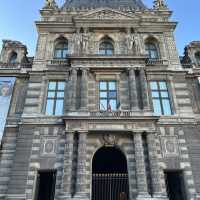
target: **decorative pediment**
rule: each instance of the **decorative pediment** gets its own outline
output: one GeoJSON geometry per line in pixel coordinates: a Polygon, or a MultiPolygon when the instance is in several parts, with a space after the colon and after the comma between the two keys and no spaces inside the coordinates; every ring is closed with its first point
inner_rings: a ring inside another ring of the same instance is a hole
{"type": "Polygon", "coordinates": [[[106,8],[108,9],[98,9],[94,11],[88,13],[80,16],[76,18],[83,19],[97,19],[101,20],[102,18],[102,20],[109,19],[126,19],[128,20],[133,19],[137,19],[138,17],[131,15],[118,11],[112,9],[106,8]]]}

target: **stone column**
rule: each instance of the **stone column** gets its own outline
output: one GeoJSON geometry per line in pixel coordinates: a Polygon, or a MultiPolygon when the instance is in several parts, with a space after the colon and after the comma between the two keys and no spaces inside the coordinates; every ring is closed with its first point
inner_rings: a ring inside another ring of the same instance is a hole
{"type": "Polygon", "coordinates": [[[87,111],[85,110],[87,110],[88,102],[88,69],[84,68],[83,70],[82,68],[82,72],[81,87],[81,110],[87,111]]]}
{"type": "Polygon", "coordinates": [[[137,94],[136,81],[135,72],[134,68],[130,68],[129,71],[129,85],[130,101],[130,106],[131,110],[137,110],[138,108],[138,101],[137,94]]]}
{"type": "Polygon", "coordinates": [[[152,180],[153,192],[153,196],[154,198],[163,199],[167,199],[167,196],[166,191],[164,194],[162,190],[161,177],[161,173],[165,173],[160,170],[158,163],[157,153],[154,133],[148,133],[147,136],[148,149],[149,153],[149,157],[151,173],[152,180]]]}
{"type": "Polygon", "coordinates": [[[71,76],[71,82],[70,87],[69,89],[71,90],[71,94],[70,101],[71,102],[70,109],[71,111],[75,111],[76,109],[76,97],[77,87],[76,89],[77,85],[77,69],[73,68],[75,69],[72,69],[71,76]]]}
{"type": "Polygon", "coordinates": [[[142,200],[146,198],[148,198],[151,196],[148,193],[148,189],[147,180],[145,164],[144,152],[142,138],[142,133],[135,133],[134,136],[135,154],[136,165],[136,169],[137,185],[138,195],[137,199],[140,200],[140,199],[142,200]]]}
{"type": "Polygon", "coordinates": [[[72,176],[72,168],[73,152],[74,136],[74,132],[67,132],[66,135],[66,140],[64,154],[64,161],[63,172],[62,189],[64,195],[71,196],[71,192],[72,176]]]}
{"type": "Polygon", "coordinates": [[[78,156],[77,163],[78,161],[77,168],[77,176],[76,191],[79,198],[80,195],[81,199],[87,198],[86,189],[86,151],[87,135],[88,131],[78,131],[79,133],[78,151],[78,156]]]}
{"type": "Polygon", "coordinates": [[[143,105],[143,109],[149,109],[149,105],[148,92],[147,81],[145,71],[143,67],[140,71],[140,79],[141,83],[142,95],[143,105]]]}

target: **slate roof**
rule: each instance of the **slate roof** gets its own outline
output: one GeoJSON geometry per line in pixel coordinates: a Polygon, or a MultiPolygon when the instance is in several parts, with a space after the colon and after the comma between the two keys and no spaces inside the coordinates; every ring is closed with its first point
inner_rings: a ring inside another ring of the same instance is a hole
{"type": "Polygon", "coordinates": [[[145,5],[143,4],[142,0],[66,0],[65,5],[64,3],[63,9],[91,9],[107,7],[115,9],[134,9],[141,10],[146,9],[145,5]]]}

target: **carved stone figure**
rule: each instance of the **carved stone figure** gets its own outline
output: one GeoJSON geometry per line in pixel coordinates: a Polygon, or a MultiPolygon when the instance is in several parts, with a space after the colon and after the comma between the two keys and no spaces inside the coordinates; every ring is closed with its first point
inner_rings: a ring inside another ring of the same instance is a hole
{"type": "Polygon", "coordinates": [[[128,51],[128,53],[132,53],[133,51],[134,39],[134,35],[130,33],[129,32],[126,36],[126,43],[128,51]]]}
{"type": "Polygon", "coordinates": [[[56,0],[46,0],[45,7],[46,8],[57,8],[58,7],[55,1],[56,0]]]}
{"type": "Polygon", "coordinates": [[[73,45],[72,55],[73,54],[80,54],[82,49],[82,42],[83,38],[82,40],[82,34],[79,32],[78,32],[74,34],[73,37],[72,41],[73,45]]]}
{"type": "Polygon", "coordinates": [[[89,34],[87,33],[83,33],[82,36],[82,51],[87,53],[88,52],[89,38],[89,34]]]}
{"type": "Polygon", "coordinates": [[[162,9],[160,8],[165,9],[167,8],[167,6],[164,0],[155,0],[154,3],[154,8],[157,9],[162,9]]]}

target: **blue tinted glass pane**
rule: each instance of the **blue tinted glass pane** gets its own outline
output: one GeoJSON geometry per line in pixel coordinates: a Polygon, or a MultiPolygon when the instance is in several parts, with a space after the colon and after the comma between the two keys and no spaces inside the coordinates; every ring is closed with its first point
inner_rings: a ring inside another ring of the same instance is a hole
{"type": "Polygon", "coordinates": [[[100,100],[100,110],[107,110],[107,100],[100,100]]]}
{"type": "Polygon", "coordinates": [[[107,92],[100,92],[100,98],[107,98],[107,92]]]}
{"type": "Polygon", "coordinates": [[[68,52],[67,48],[66,50],[63,50],[63,58],[67,58],[68,52]]]}
{"type": "Polygon", "coordinates": [[[46,114],[49,115],[53,115],[53,112],[54,100],[47,100],[46,109],[46,114]]]}
{"type": "Polygon", "coordinates": [[[113,55],[113,50],[107,50],[106,53],[108,55],[113,55]]]}
{"type": "Polygon", "coordinates": [[[157,59],[158,58],[158,54],[157,50],[151,50],[150,57],[150,58],[155,59],[157,59]]]}
{"type": "Polygon", "coordinates": [[[160,83],[159,81],[159,85],[161,90],[167,90],[167,85],[165,81],[161,81],[160,83]]]}
{"type": "Polygon", "coordinates": [[[154,81],[150,82],[151,91],[152,90],[158,90],[158,86],[156,81],[154,81]]]}
{"type": "Polygon", "coordinates": [[[170,102],[169,100],[162,100],[163,107],[164,113],[164,115],[171,115],[172,113],[171,109],[170,102]]]}
{"type": "Polygon", "coordinates": [[[57,95],[58,98],[64,98],[64,92],[58,92],[57,95]]]}
{"type": "Polygon", "coordinates": [[[55,58],[62,58],[62,50],[56,50],[55,53],[55,58]]]}
{"type": "Polygon", "coordinates": [[[160,101],[156,99],[154,99],[153,102],[154,113],[160,115],[162,115],[161,104],[160,106],[160,101]]]}
{"type": "Polygon", "coordinates": [[[105,50],[100,50],[99,53],[101,55],[105,55],[106,54],[105,50]]]}
{"type": "Polygon", "coordinates": [[[56,88],[56,82],[49,82],[49,90],[55,90],[56,88]]]}
{"type": "Polygon", "coordinates": [[[63,113],[63,100],[57,100],[56,103],[55,115],[62,115],[63,113]]]}
{"type": "Polygon", "coordinates": [[[116,98],[117,94],[116,96],[116,92],[109,92],[109,98],[116,98]]]}
{"type": "Polygon", "coordinates": [[[105,82],[100,82],[100,90],[107,90],[107,83],[105,82]]]}
{"type": "Polygon", "coordinates": [[[166,98],[168,98],[168,92],[161,92],[161,97],[166,98]]]}
{"type": "Polygon", "coordinates": [[[58,90],[64,90],[65,88],[65,82],[58,82],[58,90]]]}
{"type": "Polygon", "coordinates": [[[157,92],[152,92],[152,97],[157,98],[159,97],[159,93],[157,92]]]}
{"type": "Polygon", "coordinates": [[[117,104],[116,100],[110,100],[110,102],[109,102],[112,110],[116,110],[117,108],[117,104]]]}
{"type": "Polygon", "coordinates": [[[48,98],[54,98],[55,96],[55,92],[48,92],[48,98]]]}
{"type": "Polygon", "coordinates": [[[109,82],[109,90],[116,90],[116,82],[109,82]]]}

